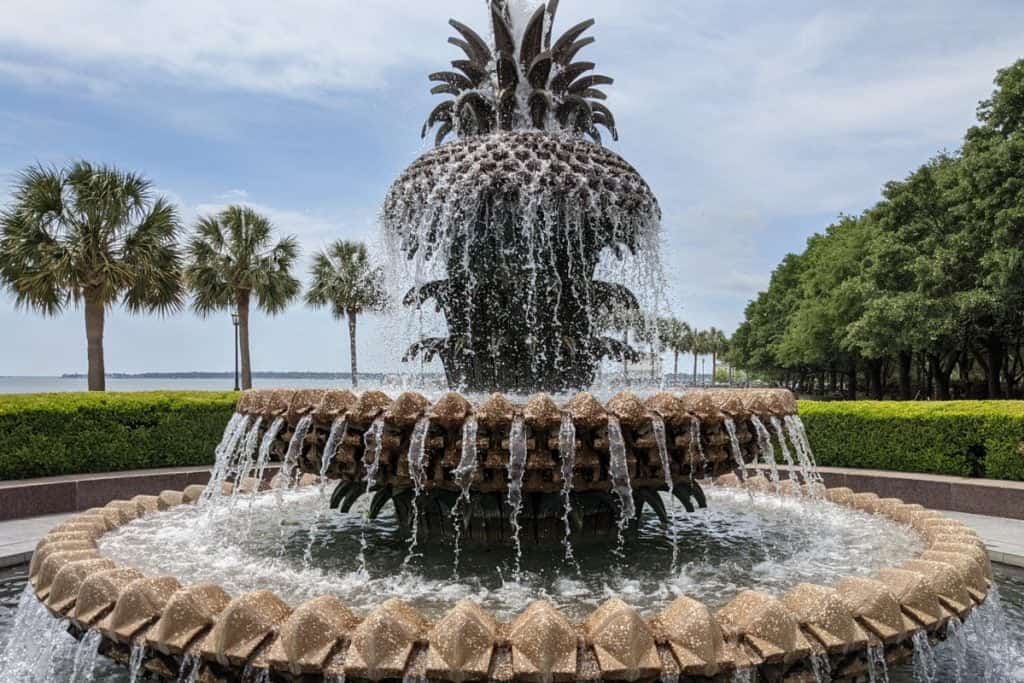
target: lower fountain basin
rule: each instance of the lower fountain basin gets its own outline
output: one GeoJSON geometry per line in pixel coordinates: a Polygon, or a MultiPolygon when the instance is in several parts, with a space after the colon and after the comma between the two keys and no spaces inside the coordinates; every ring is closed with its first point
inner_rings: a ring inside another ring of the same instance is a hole
{"type": "MultiPolygon", "coordinates": [[[[731,676],[740,680],[808,681],[827,670],[835,681],[873,677],[887,664],[930,654],[933,642],[963,640],[962,620],[979,611],[978,623],[992,621],[998,609],[989,608],[992,572],[979,538],[964,525],[917,506],[842,489],[820,491],[829,502],[811,498],[798,487],[777,487],[760,477],[741,482],[731,476],[720,481],[735,492],[716,491],[726,511],[737,506],[738,546],[751,545],[751,533],[766,548],[786,548],[786,541],[768,525],[758,533],[745,528],[742,506],[758,506],[769,519],[795,511],[818,531],[809,548],[813,560],[827,538],[848,532],[834,520],[846,517],[878,526],[870,536],[891,532],[912,545],[897,546],[896,568],[880,569],[858,552],[857,574],[871,567],[870,576],[847,576],[827,586],[793,582],[771,569],[773,560],[754,561],[746,578],[777,596],[740,586],[711,587],[703,601],[692,599],[693,585],[676,586],[683,595],[646,596],[643,578],[657,553],[632,568],[640,588],[631,594],[629,582],[611,576],[607,586],[585,581],[578,600],[562,589],[563,609],[543,598],[512,614],[518,598],[500,594],[511,614],[463,598],[446,610],[432,599],[420,600],[420,608],[382,593],[367,603],[368,612],[328,594],[304,601],[301,588],[294,596],[298,607],[279,597],[309,575],[281,570],[261,579],[274,589],[232,594],[217,585],[148,574],[110,558],[119,539],[152,520],[178,523],[191,515],[191,530],[223,528],[226,542],[233,532],[225,509],[244,519],[245,496],[231,497],[232,487],[117,501],[64,522],[42,541],[31,570],[32,591],[23,597],[25,619],[47,621],[46,611],[55,616],[49,631],[68,630],[82,641],[74,659],[91,662],[98,652],[169,679],[222,681],[369,680],[424,678],[462,683],[477,680],[569,683],[578,680],[651,681],[667,677],[702,680],[731,676]],[[199,501],[201,506],[185,513],[178,506],[199,501]],[[639,610],[615,593],[645,605],[639,610]],[[915,538],[924,552],[913,552],[915,538]],[[601,601],[594,610],[586,600],[601,601]]],[[[279,491],[260,494],[251,504],[287,512],[289,501],[300,508],[303,494],[279,491]]],[[[800,540],[788,552],[796,581],[821,579],[832,572],[796,558],[800,540]]],[[[298,556],[292,540],[300,531],[286,520],[277,529],[284,559],[298,556]]],[[[243,577],[250,571],[241,557],[228,557],[221,569],[243,577]]],[[[430,567],[429,553],[412,559],[409,568],[430,567]]],[[[848,537],[874,556],[871,538],[848,537]]],[[[718,538],[712,519],[700,533],[718,538]]],[[[221,546],[212,545],[205,552],[221,552],[221,546]]],[[[146,560],[136,552],[131,563],[146,560]]]]}
{"type": "MultiPolygon", "coordinates": [[[[683,594],[718,609],[746,588],[780,595],[804,582],[829,584],[849,575],[864,575],[908,560],[922,549],[922,540],[907,528],[863,512],[841,508],[828,502],[714,487],[708,489],[708,508],[689,514],[664,495],[672,518],[668,529],[653,515],[645,516],[635,533],[627,535],[622,546],[587,541],[552,547],[524,546],[518,562],[513,544],[461,553],[450,543],[420,543],[411,551],[409,537],[390,508],[373,521],[365,521],[363,514],[339,514],[324,508],[326,492],[310,487],[281,494],[259,494],[250,508],[248,495],[215,508],[186,506],[140,519],[102,537],[101,554],[150,574],[170,574],[189,584],[216,583],[235,596],[268,588],[294,607],[321,595],[335,595],[357,614],[367,614],[389,599],[402,599],[430,619],[440,618],[461,599],[473,600],[500,619],[510,620],[536,600],[548,600],[572,620],[581,620],[610,597],[618,596],[643,613],[655,613],[683,594]]],[[[365,513],[368,496],[352,512],[365,513]]]]}

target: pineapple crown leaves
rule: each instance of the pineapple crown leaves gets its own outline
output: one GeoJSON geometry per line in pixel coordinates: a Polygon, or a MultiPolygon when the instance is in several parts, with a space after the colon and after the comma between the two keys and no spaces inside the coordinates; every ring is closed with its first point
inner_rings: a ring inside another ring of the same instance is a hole
{"type": "Polygon", "coordinates": [[[596,144],[601,144],[600,126],[618,140],[614,114],[602,103],[607,97],[600,87],[613,84],[613,78],[592,73],[596,65],[592,62],[574,61],[581,50],[596,41],[582,35],[596,23],[592,19],[578,24],[553,41],[552,30],[559,0],[540,5],[528,21],[518,45],[507,0],[489,0],[494,42],[492,47],[472,29],[453,19],[449,23],[459,35],[448,42],[461,49],[466,58],[452,61],[453,70],[431,74],[432,94],[451,95],[431,112],[423,128],[422,137],[437,127],[435,144],[440,145],[453,133],[461,137],[528,128],[590,137],[596,144]]]}

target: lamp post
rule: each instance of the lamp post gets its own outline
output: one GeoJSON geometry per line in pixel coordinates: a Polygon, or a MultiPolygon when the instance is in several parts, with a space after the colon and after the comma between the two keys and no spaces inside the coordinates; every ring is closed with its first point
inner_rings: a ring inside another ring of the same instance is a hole
{"type": "Polygon", "coordinates": [[[239,381],[239,317],[237,313],[231,313],[232,321],[234,329],[234,391],[238,392],[240,390],[239,381]]]}

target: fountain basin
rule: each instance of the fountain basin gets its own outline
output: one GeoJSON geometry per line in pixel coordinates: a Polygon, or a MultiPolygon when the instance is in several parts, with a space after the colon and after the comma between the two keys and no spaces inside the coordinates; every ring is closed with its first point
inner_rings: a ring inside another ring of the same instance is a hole
{"type": "MultiPolygon", "coordinates": [[[[484,680],[649,680],[680,675],[692,680],[712,679],[736,670],[754,669],[766,680],[808,680],[815,663],[827,659],[836,681],[866,675],[869,651],[894,662],[911,656],[916,636],[936,641],[946,638],[961,620],[988,598],[992,570],[977,535],[965,525],[914,505],[839,488],[824,492],[829,502],[901,523],[921,538],[924,550],[912,559],[868,577],[851,577],[831,586],[801,585],[778,597],[747,590],[716,610],[686,596],[647,616],[615,597],[580,619],[571,619],[548,602],[537,602],[510,618],[498,619],[474,603],[464,600],[434,620],[399,600],[389,600],[360,616],[333,597],[318,598],[293,608],[269,590],[233,596],[213,585],[182,586],[174,577],[144,576],[101,555],[96,540],[134,519],[199,500],[201,490],[121,501],[77,516],[54,529],[40,544],[30,577],[35,595],[78,636],[99,633],[102,653],[127,662],[134,644],[146,643],[145,668],[170,679],[196,665],[202,680],[241,680],[244,671],[266,671],[270,680],[331,680],[335,677],[376,681],[411,676],[451,681],[484,680]]],[[[757,491],[772,487],[771,481],[722,477],[718,484],[757,491]]],[[[772,495],[805,495],[792,486],[790,492],[772,495]]]]}

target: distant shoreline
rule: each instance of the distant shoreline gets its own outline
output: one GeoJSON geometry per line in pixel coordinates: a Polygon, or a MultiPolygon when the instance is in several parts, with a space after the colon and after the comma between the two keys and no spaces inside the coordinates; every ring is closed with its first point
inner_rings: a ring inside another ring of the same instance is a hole
{"type": "MultiPolygon", "coordinates": [[[[146,373],[109,373],[105,376],[109,379],[230,379],[234,377],[235,372],[148,372],[146,373]]],[[[317,379],[334,380],[351,379],[351,373],[305,372],[290,372],[269,371],[251,373],[254,379],[317,379]]],[[[388,375],[384,373],[365,373],[359,372],[359,377],[365,379],[374,379],[383,380],[388,375]]],[[[82,373],[66,373],[59,376],[60,379],[81,379],[88,376],[82,373]]]]}

